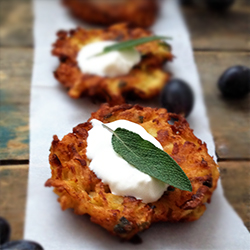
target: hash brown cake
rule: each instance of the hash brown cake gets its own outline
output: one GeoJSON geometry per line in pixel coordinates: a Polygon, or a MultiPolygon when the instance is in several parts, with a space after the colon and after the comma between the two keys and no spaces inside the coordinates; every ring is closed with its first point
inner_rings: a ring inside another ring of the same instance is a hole
{"type": "Polygon", "coordinates": [[[159,109],[146,107],[142,107],[138,105],[133,106],[128,104],[112,107],[107,104],[103,104],[99,110],[91,115],[91,117],[86,123],[80,124],[73,129],[73,133],[70,133],[60,140],[55,135],[51,146],[49,159],[51,167],[52,178],[48,179],[45,185],[48,187],[54,187],[54,191],[59,197],[59,201],[63,210],[69,208],[73,208],[75,213],[80,215],[87,214],[91,215],[91,221],[102,226],[112,234],[127,240],[131,238],[137,233],[146,229],[154,222],[165,221],[175,222],[182,221],[193,221],[198,219],[204,212],[206,208],[205,203],[210,201],[212,193],[216,187],[219,176],[218,166],[214,161],[212,157],[208,155],[206,144],[201,142],[193,133],[185,119],[181,116],[169,113],[164,109],[159,109]],[[193,191],[191,192],[181,190],[170,186],[158,201],[147,204],[133,197],[125,197],[112,194],[108,185],[105,185],[89,168],[90,161],[86,156],[86,152],[88,132],[92,127],[90,123],[91,119],[96,119],[106,123],[112,122],[116,120],[123,119],[139,124],[150,134],[160,142],[164,150],[176,161],[186,174],[191,182],[193,191]],[[172,118],[179,119],[172,125],[167,122],[172,118]]]}
{"type": "Polygon", "coordinates": [[[169,74],[162,69],[165,62],[172,59],[172,55],[170,51],[170,47],[167,43],[159,41],[155,41],[140,45],[135,48],[142,54],[141,62],[137,65],[133,67],[131,71],[126,75],[110,78],[87,74],[82,73],[78,66],[76,58],[78,53],[82,47],[90,43],[94,42],[107,40],[122,41],[151,36],[153,33],[140,28],[130,28],[125,24],[117,24],[104,30],[100,29],[94,30],[87,30],[80,28],[68,32],[64,31],[57,32],[58,38],[56,42],[53,46],[52,54],[59,58],[60,64],[54,73],[57,80],[69,89],[69,95],[73,98],[78,98],[83,95],[98,98],[112,105],[125,103],[126,95],[132,95],[144,99],[150,99],[158,94],[169,79],[169,74]]]}
{"type": "Polygon", "coordinates": [[[125,22],[131,25],[145,28],[151,26],[154,22],[156,18],[158,10],[158,4],[157,0],[62,0],[63,4],[68,8],[73,15],[80,19],[89,23],[94,24],[109,25],[121,22],[125,22]]]}

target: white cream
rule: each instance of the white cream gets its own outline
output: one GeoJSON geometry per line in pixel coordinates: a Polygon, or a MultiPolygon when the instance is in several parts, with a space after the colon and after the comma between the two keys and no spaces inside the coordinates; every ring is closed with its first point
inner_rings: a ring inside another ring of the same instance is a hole
{"type": "Polygon", "coordinates": [[[139,63],[141,59],[140,53],[133,48],[131,49],[127,49],[123,51],[113,51],[102,55],[96,56],[95,55],[102,52],[105,47],[117,43],[113,41],[100,41],[98,42],[90,43],[82,48],[77,55],[77,59],[78,65],[82,72],[87,74],[91,74],[98,75],[104,77],[114,77],[122,75],[129,73],[133,66],[139,63]]]}
{"type": "MultiPolygon", "coordinates": [[[[111,192],[116,195],[127,196],[133,196],[141,200],[145,203],[148,203],[156,201],[160,198],[168,186],[168,185],[138,170],[127,162],[114,151],[111,143],[112,133],[103,127],[101,122],[95,119],[91,121],[93,127],[89,132],[87,143],[87,157],[92,160],[89,167],[104,183],[109,185],[111,192]]],[[[163,149],[160,143],[144,129],[144,128],[137,124],[126,120],[118,120],[111,123],[105,124],[113,130],[119,127],[132,131],[140,135],[144,139],[149,141],[159,148],[163,149]]]]}

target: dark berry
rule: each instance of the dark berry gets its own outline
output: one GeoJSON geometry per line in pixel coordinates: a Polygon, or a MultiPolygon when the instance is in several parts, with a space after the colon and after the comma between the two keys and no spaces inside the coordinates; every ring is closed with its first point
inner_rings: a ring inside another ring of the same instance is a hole
{"type": "Polygon", "coordinates": [[[234,0],[206,0],[206,4],[212,9],[217,10],[225,10],[231,6],[234,2],[234,0]]]}
{"type": "Polygon", "coordinates": [[[10,231],[11,231],[9,223],[4,219],[5,218],[0,217],[0,245],[5,243],[5,242],[9,241],[10,237],[10,231]]]}
{"type": "Polygon", "coordinates": [[[191,111],[193,107],[194,101],[194,97],[192,89],[190,88],[188,84],[183,81],[179,79],[173,79],[169,81],[169,82],[163,89],[160,100],[161,101],[161,105],[165,108],[170,112],[183,115],[188,116],[191,111]]]}
{"type": "Polygon", "coordinates": [[[17,241],[12,241],[8,242],[1,246],[1,250],[44,250],[40,244],[30,241],[23,240],[19,240],[17,241]]]}
{"type": "Polygon", "coordinates": [[[227,97],[242,97],[248,94],[250,90],[250,69],[246,67],[242,66],[233,66],[228,69],[223,73],[219,79],[218,84],[218,86],[223,95],[227,97]]]}

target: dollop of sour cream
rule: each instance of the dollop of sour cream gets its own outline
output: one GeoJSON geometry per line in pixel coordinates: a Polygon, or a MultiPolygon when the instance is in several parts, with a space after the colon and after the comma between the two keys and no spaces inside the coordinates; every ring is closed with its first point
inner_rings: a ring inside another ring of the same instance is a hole
{"type": "MultiPolygon", "coordinates": [[[[92,171],[94,171],[98,178],[102,179],[103,183],[108,184],[112,193],[113,194],[123,196],[133,196],[138,199],[141,199],[143,203],[148,203],[156,201],[161,197],[169,185],[148,175],[138,170],[126,161],[114,151],[111,143],[112,137],[112,133],[102,126],[102,122],[98,120],[94,119],[90,121],[94,127],[89,131],[87,142],[87,157],[91,160],[89,167],[92,171]]],[[[135,123],[125,120],[118,120],[105,125],[114,130],[119,127],[127,129],[140,135],[144,139],[149,141],[159,148],[163,149],[160,143],[141,126],[135,123]]]]}
{"type": "Polygon", "coordinates": [[[78,65],[82,72],[87,74],[91,74],[98,75],[104,77],[114,77],[122,75],[129,73],[133,66],[139,63],[141,59],[140,53],[136,50],[134,48],[128,49],[121,51],[113,51],[102,55],[94,56],[102,52],[105,47],[117,43],[113,41],[99,41],[97,42],[91,43],[85,46],[78,52],[77,59],[78,65]]]}

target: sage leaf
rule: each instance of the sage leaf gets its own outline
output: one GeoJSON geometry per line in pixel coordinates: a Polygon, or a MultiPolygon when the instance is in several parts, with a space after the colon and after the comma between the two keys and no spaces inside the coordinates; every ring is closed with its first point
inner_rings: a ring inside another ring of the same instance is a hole
{"type": "Polygon", "coordinates": [[[139,135],[131,131],[122,128],[118,128],[114,131],[109,128],[103,124],[105,128],[106,128],[113,133],[112,138],[112,144],[114,151],[130,164],[142,172],[147,174],[170,185],[185,191],[192,191],[192,186],[190,181],[184,172],[178,164],[164,151],[160,149],[150,142],[144,139],[139,135]]]}
{"type": "Polygon", "coordinates": [[[137,39],[130,40],[117,43],[113,45],[107,46],[103,49],[103,51],[91,57],[99,56],[113,51],[117,51],[129,49],[137,46],[142,44],[157,40],[162,40],[171,39],[170,37],[160,36],[152,36],[148,37],[145,37],[137,39]]]}

